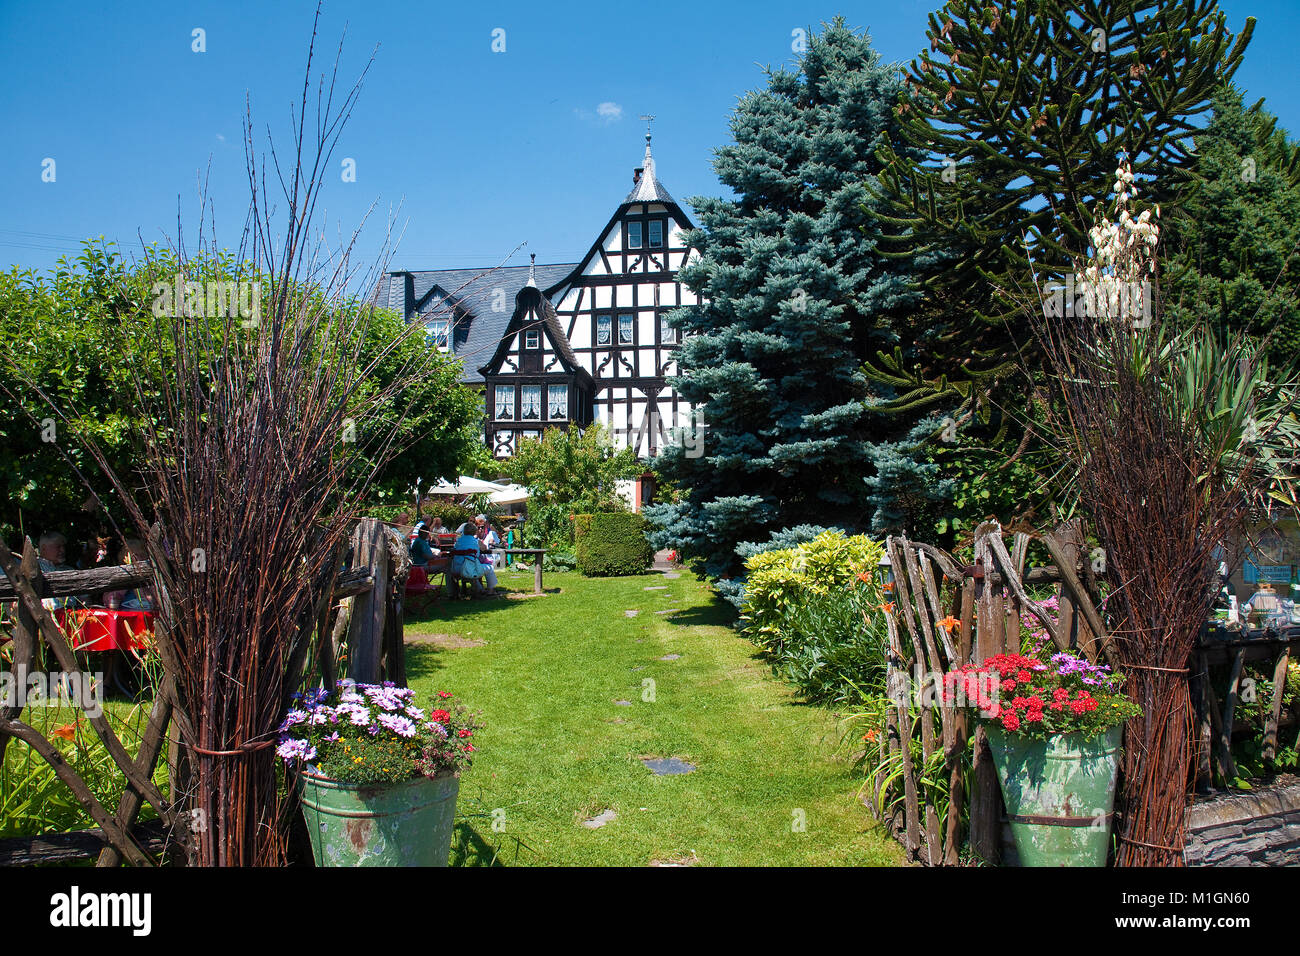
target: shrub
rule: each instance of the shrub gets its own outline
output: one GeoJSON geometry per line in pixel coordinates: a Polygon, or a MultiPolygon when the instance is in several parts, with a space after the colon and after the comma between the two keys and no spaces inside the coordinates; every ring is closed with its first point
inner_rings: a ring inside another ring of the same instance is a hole
{"type": "Polygon", "coordinates": [[[865,536],[847,537],[838,531],[826,531],[795,547],[759,552],[748,557],[741,626],[746,636],[763,649],[776,675],[797,687],[808,701],[835,704],[860,701],[883,690],[888,631],[879,607],[884,602],[875,572],[883,548],[865,536]]]}
{"type": "Polygon", "coordinates": [[[574,531],[577,569],[585,576],[611,576],[640,574],[649,569],[653,561],[653,552],[646,535],[649,525],[641,515],[625,512],[575,515],[574,531]]]}
{"type": "Polygon", "coordinates": [[[463,523],[472,521],[476,513],[465,507],[446,501],[433,500],[423,504],[421,511],[421,517],[427,522],[431,523],[433,518],[438,517],[449,532],[454,531],[463,523]]]}

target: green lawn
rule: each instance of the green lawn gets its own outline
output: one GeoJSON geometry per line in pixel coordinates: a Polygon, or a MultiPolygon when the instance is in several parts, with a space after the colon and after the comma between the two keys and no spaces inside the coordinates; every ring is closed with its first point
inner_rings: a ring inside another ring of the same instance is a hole
{"type": "MultiPolygon", "coordinates": [[[[856,798],[860,783],[834,714],[799,704],[754,655],[754,648],[728,626],[731,610],[688,574],[589,580],[570,573],[546,575],[546,596],[437,605],[406,624],[408,680],[422,698],[437,690],[451,690],[482,715],[481,752],[462,780],[453,864],[646,865],[656,861],[724,865],[889,865],[901,863],[901,853],[856,798]],[[692,774],[656,777],[637,758],[677,756],[698,766],[692,774]],[[618,817],[597,830],[580,824],[607,809],[618,817]]],[[[517,593],[531,592],[532,574],[502,573],[501,585],[517,593]]]]}

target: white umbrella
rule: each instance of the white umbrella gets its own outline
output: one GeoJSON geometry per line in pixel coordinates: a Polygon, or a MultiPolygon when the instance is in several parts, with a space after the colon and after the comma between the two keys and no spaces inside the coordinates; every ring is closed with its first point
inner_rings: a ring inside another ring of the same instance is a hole
{"type": "Polygon", "coordinates": [[[501,491],[491,494],[490,499],[493,503],[501,505],[511,505],[526,502],[529,497],[527,489],[523,486],[511,483],[504,486],[501,491]]]}
{"type": "Polygon", "coordinates": [[[435,495],[455,495],[492,494],[503,490],[506,486],[467,476],[460,476],[454,485],[443,479],[429,489],[429,493],[435,495]]]}

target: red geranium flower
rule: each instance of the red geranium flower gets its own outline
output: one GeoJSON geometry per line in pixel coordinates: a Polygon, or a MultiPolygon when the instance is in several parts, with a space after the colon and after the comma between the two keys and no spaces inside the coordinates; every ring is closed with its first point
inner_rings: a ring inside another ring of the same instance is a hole
{"type": "Polygon", "coordinates": [[[1005,729],[1013,731],[1019,729],[1019,718],[1013,713],[1009,712],[1002,716],[1002,722],[1005,729]]]}
{"type": "Polygon", "coordinates": [[[447,711],[440,709],[430,712],[430,720],[440,723],[443,723],[449,720],[451,716],[447,711]]]}

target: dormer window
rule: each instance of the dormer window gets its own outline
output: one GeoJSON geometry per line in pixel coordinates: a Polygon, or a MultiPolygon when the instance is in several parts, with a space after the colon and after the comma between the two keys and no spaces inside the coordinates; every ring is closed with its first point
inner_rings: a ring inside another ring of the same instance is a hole
{"type": "Polygon", "coordinates": [[[450,319],[433,319],[428,321],[426,328],[426,335],[428,343],[444,351],[449,348],[450,326],[450,319]]]}
{"type": "Polygon", "coordinates": [[[524,345],[526,349],[535,350],[540,347],[540,332],[536,329],[526,330],[524,345]]]}
{"type": "Polygon", "coordinates": [[[663,248],[663,238],[664,225],[663,221],[658,219],[648,221],[648,244],[650,248],[663,248]]]}
{"type": "Polygon", "coordinates": [[[639,249],[643,247],[642,222],[628,222],[628,249],[639,249]]]}

